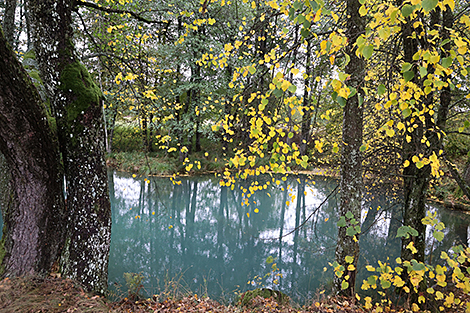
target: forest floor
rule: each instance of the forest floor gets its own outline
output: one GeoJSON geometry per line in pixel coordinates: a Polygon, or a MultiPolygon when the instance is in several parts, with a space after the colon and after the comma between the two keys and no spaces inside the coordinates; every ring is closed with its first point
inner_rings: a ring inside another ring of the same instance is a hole
{"type": "Polygon", "coordinates": [[[222,312],[233,313],[266,312],[292,313],[297,312],[340,312],[349,313],[366,312],[360,307],[346,300],[331,299],[327,302],[315,302],[311,306],[297,307],[287,304],[279,304],[272,298],[265,299],[260,297],[254,298],[246,306],[234,305],[224,305],[207,297],[200,298],[196,295],[190,295],[177,299],[159,299],[158,295],[148,299],[135,300],[127,297],[115,302],[111,302],[106,298],[84,292],[79,285],[70,280],[50,277],[45,279],[35,278],[23,278],[5,279],[0,282],[0,313],[33,313],[78,312],[136,312],[164,312],[168,313],[177,312],[222,312]]]}
{"type": "MultiPolygon", "coordinates": [[[[372,309],[366,310],[359,304],[345,298],[323,296],[322,300],[312,301],[310,305],[301,307],[287,303],[281,305],[272,298],[265,299],[259,296],[251,300],[244,307],[238,304],[232,305],[224,305],[207,297],[200,298],[196,294],[176,299],[159,299],[158,295],[150,299],[144,299],[138,300],[127,298],[114,302],[102,297],[84,292],[80,286],[68,279],[50,278],[23,278],[5,279],[0,282],[0,313],[8,313],[13,312],[17,313],[94,312],[132,312],[139,313],[150,312],[154,313],[159,312],[171,313],[181,312],[246,313],[251,312],[294,313],[349,313],[382,312],[382,310],[372,309]]],[[[462,304],[450,307],[442,308],[444,312],[465,312],[464,303],[470,302],[470,297],[456,294],[456,298],[462,299],[462,304]]],[[[401,307],[392,306],[384,308],[384,312],[413,312],[401,307]]]]}

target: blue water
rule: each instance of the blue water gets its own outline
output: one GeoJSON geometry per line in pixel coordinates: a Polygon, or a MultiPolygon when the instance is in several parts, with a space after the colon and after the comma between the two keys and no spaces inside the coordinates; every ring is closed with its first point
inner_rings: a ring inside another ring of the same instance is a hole
{"type": "MultiPolygon", "coordinates": [[[[332,282],[333,273],[329,262],[333,262],[337,233],[337,211],[339,196],[335,191],[338,183],[334,178],[293,176],[285,181],[267,176],[258,179],[258,186],[267,186],[248,198],[249,206],[245,205],[243,194],[254,182],[242,181],[232,189],[220,186],[218,178],[212,176],[181,178],[180,185],[176,185],[166,178],[135,178],[126,174],[114,173],[110,182],[115,194],[111,195],[113,211],[113,221],[109,276],[110,286],[125,285],[123,277],[124,272],[140,273],[145,277],[144,284],[146,294],[154,294],[172,291],[173,282],[178,281],[178,290],[206,294],[214,298],[231,298],[237,293],[260,286],[283,290],[296,301],[302,302],[322,290],[328,290],[332,282]],[[265,262],[270,256],[274,259],[275,267],[265,262]]],[[[365,264],[377,264],[377,260],[393,260],[400,255],[400,241],[395,237],[401,216],[399,200],[376,190],[365,195],[362,216],[362,228],[365,233],[360,237],[361,255],[359,262],[359,282],[369,274],[364,268],[365,264]]],[[[441,243],[435,242],[429,232],[428,261],[438,261],[441,249],[447,250],[453,245],[467,242],[467,229],[470,221],[467,215],[436,208],[430,207],[447,226],[445,240],[441,243]]]]}
{"type": "MultiPolygon", "coordinates": [[[[333,261],[337,232],[337,211],[339,196],[336,189],[338,183],[335,179],[322,177],[291,176],[286,181],[268,176],[259,177],[257,181],[242,181],[232,188],[222,187],[215,176],[180,178],[177,184],[172,183],[169,178],[136,177],[123,173],[109,172],[110,195],[112,206],[112,232],[109,265],[109,279],[111,295],[124,296],[127,289],[123,273],[135,273],[143,276],[143,293],[149,295],[162,293],[169,296],[191,292],[216,298],[231,299],[238,293],[261,286],[282,290],[298,302],[302,302],[324,289],[327,293],[332,281],[333,273],[329,263],[333,261]],[[246,192],[252,185],[262,187],[248,198],[246,192]]],[[[368,275],[363,265],[396,259],[400,253],[400,242],[395,236],[401,217],[399,199],[377,190],[365,194],[362,213],[362,229],[365,233],[360,237],[361,255],[359,262],[359,282],[368,275]]],[[[432,262],[439,260],[440,252],[458,244],[468,244],[469,215],[436,207],[429,207],[446,226],[444,240],[440,243],[432,239],[431,230],[427,234],[427,261],[432,262]]]]}

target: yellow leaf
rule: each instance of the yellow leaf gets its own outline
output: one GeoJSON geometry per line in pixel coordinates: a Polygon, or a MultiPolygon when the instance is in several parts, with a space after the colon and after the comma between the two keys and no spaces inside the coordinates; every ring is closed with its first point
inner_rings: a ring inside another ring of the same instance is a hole
{"type": "Polygon", "coordinates": [[[313,22],[318,22],[320,20],[321,16],[321,8],[316,12],[313,22]]]}
{"type": "Polygon", "coordinates": [[[443,3],[445,5],[449,5],[450,9],[453,11],[454,11],[455,5],[455,4],[454,0],[444,0],[443,3]]]}
{"type": "Polygon", "coordinates": [[[367,13],[368,9],[363,5],[362,5],[359,10],[359,14],[362,16],[365,16],[367,13]]]}

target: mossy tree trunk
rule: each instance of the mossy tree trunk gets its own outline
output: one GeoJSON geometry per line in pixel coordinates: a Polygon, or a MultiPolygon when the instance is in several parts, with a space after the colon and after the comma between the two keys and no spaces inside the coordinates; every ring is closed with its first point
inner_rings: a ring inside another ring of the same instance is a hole
{"type": "Polygon", "coordinates": [[[62,156],[67,187],[67,214],[66,241],[60,264],[62,275],[81,282],[87,289],[104,294],[107,288],[107,270],[110,239],[111,217],[104,152],[104,130],[100,90],[91,78],[88,72],[75,55],[75,49],[72,42],[71,14],[74,3],[70,0],[29,0],[28,4],[33,30],[34,44],[41,75],[46,87],[56,119],[60,149],[62,156]]]}
{"type": "Polygon", "coordinates": [[[38,93],[36,89],[1,32],[0,33],[0,100],[0,151],[4,155],[9,172],[7,178],[10,186],[2,190],[2,206],[4,221],[3,236],[0,245],[0,276],[12,276],[32,274],[47,274],[60,253],[64,238],[63,233],[64,210],[63,183],[62,175],[59,170],[59,157],[57,143],[54,138],[38,93]]]}
{"type": "Polygon", "coordinates": [[[343,110],[342,148],[341,155],[341,174],[340,185],[341,191],[339,215],[345,222],[340,224],[335,255],[335,260],[338,264],[339,270],[334,270],[339,274],[334,276],[334,287],[337,293],[354,298],[355,292],[356,268],[359,255],[359,246],[358,242],[362,196],[362,154],[360,150],[363,134],[363,106],[359,99],[363,98],[364,60],[356,55],[355,46],[356,40],[364,31],[363,19],[359,15],[360,3],[356,0],[347,0],[347,12],[348,16],[346,33],[348,41],[346,52],[350,57],[350,61],[346,67],[346,73],[350,75],[348,86],[356,89],[357,93],[346,100],[346,104],[343,110]]]}

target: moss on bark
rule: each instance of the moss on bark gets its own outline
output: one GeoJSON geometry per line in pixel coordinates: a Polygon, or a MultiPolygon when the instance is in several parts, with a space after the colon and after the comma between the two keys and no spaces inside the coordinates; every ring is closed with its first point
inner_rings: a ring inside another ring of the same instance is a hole
{"type": "Polygon", "coordinates": [[[72,123],[76,120],[78,116],[86,111],[89,107],[91,103],[99,102],[102,95],[100,90],[91,78],[86,68],[77,60],[74,61],[66,66],[61,73],[60,80],[60,89],[64,92],[73,94],[74,101],[69,104],[66,109],[67,113],[67,122],[72,123]]]}

